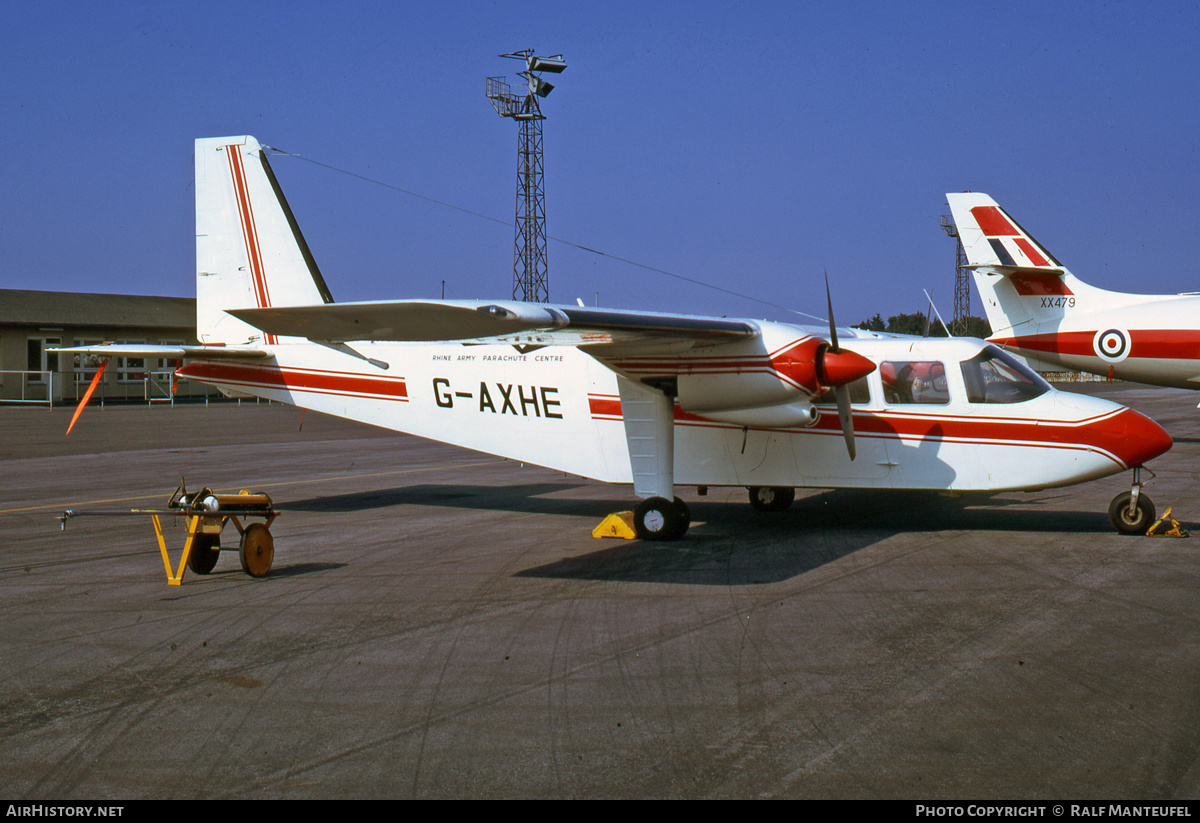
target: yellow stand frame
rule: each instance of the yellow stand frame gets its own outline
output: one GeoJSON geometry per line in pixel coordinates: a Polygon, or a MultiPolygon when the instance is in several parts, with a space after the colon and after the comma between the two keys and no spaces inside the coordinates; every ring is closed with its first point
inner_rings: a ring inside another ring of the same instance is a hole
{"type": "MultiPolygon", "coordinates": [[[[198,516],[189,516],[187,535],[177,571],[173,571],[162,527],[158,514],[153,514],[152,519],[169,586],[181,586],[196,535],[207,529],[212,533],[220,534],[228,521],[232,520],[239,534],[245,534],[246,529],[235,514],[211,517],[198,516]]],[[[276,517],[273,513],[265,519],[265,526],[269,528],[276,517]]]]}

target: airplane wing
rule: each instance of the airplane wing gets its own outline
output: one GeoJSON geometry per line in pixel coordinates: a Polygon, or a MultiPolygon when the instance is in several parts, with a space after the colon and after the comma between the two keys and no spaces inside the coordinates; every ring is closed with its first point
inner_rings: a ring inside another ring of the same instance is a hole
{"type": "Polygon", "coordinates": [[[401,300],[284,307],[232,309],[227,312],[269,334],[307,338],[316,342],[395,341],[421,342],[499,338],[536,333],[542,342],[578,345],[643,342],[655,340],[709,345],[757,337],[760,329],[748,321],[707,317],[527,303],[515,301],[439,301],[401,300]]]}

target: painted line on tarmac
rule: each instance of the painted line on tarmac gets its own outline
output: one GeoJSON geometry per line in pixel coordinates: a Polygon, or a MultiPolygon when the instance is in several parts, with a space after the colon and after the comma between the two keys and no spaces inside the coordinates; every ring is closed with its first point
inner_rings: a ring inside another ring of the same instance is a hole
{"type": "MultiPolygon", "coordinates": [[[[502,464],[506,460],[487,460],[456,464],[442,465],[364,474],[349,474],[326,477],[266,484],[274,488],[316,483],[328,483],[342,480],[392,476],[442,470],[448,470],[502,464]]],[[[43,505],[27,507],[0,509],[0,515],[52,510],[60,510],[80,506],[84,506],[161,499],[161,494],[71,502],[63,504],[43,505]]],[[[245,488],[261,484],[251,483],[241,487],[245,488]]],[[[225,492],[213,490],[217,493],[238,493],[235,491],[225,492]]]]}

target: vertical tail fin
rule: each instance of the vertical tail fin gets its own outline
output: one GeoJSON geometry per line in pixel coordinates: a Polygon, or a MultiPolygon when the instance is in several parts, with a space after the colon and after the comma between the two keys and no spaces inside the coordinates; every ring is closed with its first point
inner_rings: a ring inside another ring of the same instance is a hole
{"type": "Polygon", "coordinates": [[[195,148],[197,298],[197,334],[202,343],[280,342],[278,337],[261,332],[226,313],[224,309],[308,305],[333,302],[329,292],[258,141],[250,136],[196,139],[195,148]]]}
{"type": "Polygon", "coordinates": [[[947,200],[965,253],[994,335],[1006,334],[1011,330],[1061,319],[1077,308],[1079,293],[1095,291],[1074,277],[1039,243],[985,193],[947,193],[947,200]]]}
{"type": "Polygon", "coordinates": [[[1063,266],[986,194],[971,192],[947,194],[947,199],[970,266],[991,266],[1052,274],[1062,274],[1063,266]]]}

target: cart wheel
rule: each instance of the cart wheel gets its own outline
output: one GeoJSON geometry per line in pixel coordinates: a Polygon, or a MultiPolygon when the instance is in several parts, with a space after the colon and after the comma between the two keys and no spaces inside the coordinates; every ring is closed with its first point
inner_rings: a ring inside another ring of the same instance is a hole
{"type": "Polygon", "coordinates": [[[194,535],[192,545],[187,564],[190,571],[196,574],[203,575],[209,574],[216,565],[220,552],[219,535],[201,533],[194,535]]]}
{"type": "Polygon", "coordinates": [[[242,569],[251,576],[257,578],[264,577],[269,571],[272,564],[274,551],[273,544],[273,538],[267,526],[260,523],[255,523],[248,526],[242,535],[240,543],[240,557],[242,569]]]}

